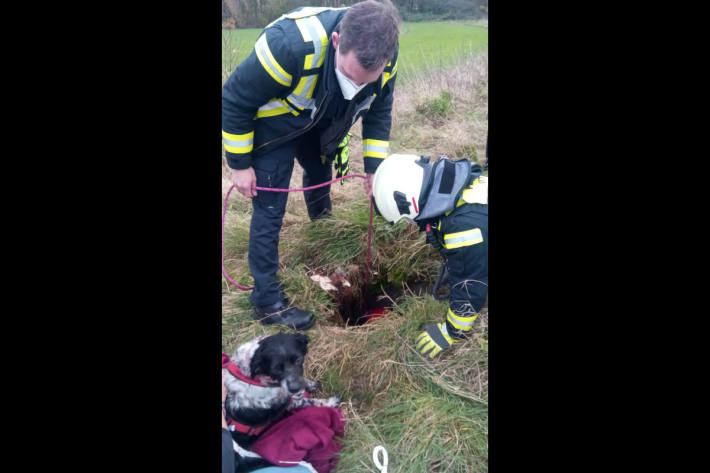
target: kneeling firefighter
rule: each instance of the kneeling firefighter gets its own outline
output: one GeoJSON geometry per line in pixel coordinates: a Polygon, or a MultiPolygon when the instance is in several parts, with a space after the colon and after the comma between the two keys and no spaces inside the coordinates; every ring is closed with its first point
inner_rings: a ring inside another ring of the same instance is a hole
{"type": "Polygon", "coordinates": [[[426,157],[393,154],[389,156],[376,170],[373,183],[373,195],[377,212],[389,222],[395,223],[401,219],[417,224],[421,231],[427,230],[426,241],[440,251],[448,266],[450,290],[449,295],[449,308],[444,322],[425,325],[417,338],[417,349],[421,354],[432,358],[466,337],[486,300],[488,289],[488,230],[487,177],[482,176],[482,167],[466,159],[455,161],[443,156],[433,163],[426,157]]]}

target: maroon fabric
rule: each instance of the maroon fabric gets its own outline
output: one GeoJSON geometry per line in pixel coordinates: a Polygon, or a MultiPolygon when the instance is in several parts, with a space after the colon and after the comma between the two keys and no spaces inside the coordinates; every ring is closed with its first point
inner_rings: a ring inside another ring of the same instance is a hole
{"type": "Polygon", "coordinates": [[[278,461],[300,462],[304,460],[309,463],[320,473],[328,473],[337,467],[339,458],[336,454],[342,446],[334,442],[334,437],[344,437],[345,420],[339,408],[309,406],[295,411],[269,428],[252,444],[251,449],[276,466],[295,466],[291,464],[283,464],[278,461]]]}

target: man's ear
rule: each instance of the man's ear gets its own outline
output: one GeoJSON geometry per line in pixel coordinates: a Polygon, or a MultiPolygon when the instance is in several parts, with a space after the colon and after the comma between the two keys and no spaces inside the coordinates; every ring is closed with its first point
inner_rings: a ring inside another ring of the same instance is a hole
{"type": "Polygon", "coordinates": [[[339,43],[339,39],[340,39],[339,35],[337,32],[333,32],[331,36],[333,44],[333,47],[337,49],[339,43]]]}

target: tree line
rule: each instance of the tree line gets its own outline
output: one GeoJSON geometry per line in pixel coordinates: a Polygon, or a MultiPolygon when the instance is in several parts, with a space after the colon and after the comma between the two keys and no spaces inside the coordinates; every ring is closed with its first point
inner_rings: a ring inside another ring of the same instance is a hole
{"type": "MultiPolygon", "coordinates": [[[[360,0],[222,0],[222,27],[227,28],[262,28],[285,12],[301,6],[343,7],[352,5],[360,0]]],[[[488,12],[488,0],[392,0],[397,7],[404,21],[420,21],[454,19],[487,18],[488,12]]]]}

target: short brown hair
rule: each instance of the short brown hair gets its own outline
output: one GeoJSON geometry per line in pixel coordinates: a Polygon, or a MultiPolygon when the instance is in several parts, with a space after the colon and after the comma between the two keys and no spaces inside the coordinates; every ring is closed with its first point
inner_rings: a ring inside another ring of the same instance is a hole
{"type": "Polygon", "coordinates": [[[395,6],[388,0],[380,2],[373,0],[367,0],[358,3],[349,8],[341,21],[339,33],[340,37],[339,49],[341,54],[347,54],[350,50],[354,50],[358,61],[365,70],[372,71],[377,69],[392,59],[396,50],[399,32],[399,26],[400,18],[395,6]]]}

